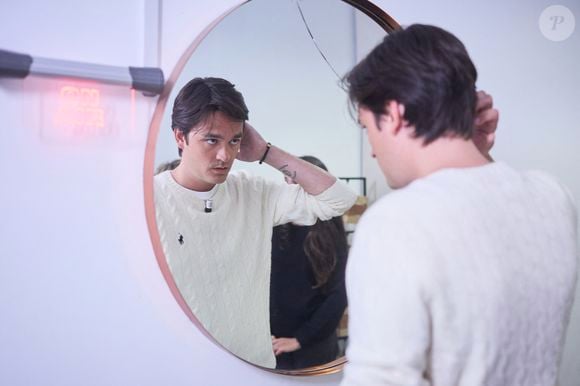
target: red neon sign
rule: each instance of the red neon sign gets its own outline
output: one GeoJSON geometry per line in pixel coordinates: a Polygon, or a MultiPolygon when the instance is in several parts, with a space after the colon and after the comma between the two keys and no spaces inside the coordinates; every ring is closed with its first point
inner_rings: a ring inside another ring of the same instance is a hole
{"type": "Polygon", "coordinates": [[[137,117],[147,115],[146,104],[137,102],[135,90],[122,89],[117,86],[92,83],[65,81],[48,82],[51,87],[47,89],[45,85],[47,81],[43,79],[34,90],[39,92],[30,95],[38,95],[40,114],[26,114],[32,125],[38,125],[40,138],[48,143],[75,144],[110,144],[114,143],[129,144],[139,139],[139,132],[135,129],[137,117]]]}
{"type": "Polygon", "coordinates": [[[55,126],[62,128],[66,130],[71,130],[77,134],[87,134],[87,132],[95,134],[105,128],[105,111],[100,102],[100,90],[95,88],[70,86],[63,86],[60,90],[58,101],[58,106],[55,113],[53,122],[55,126]]]}

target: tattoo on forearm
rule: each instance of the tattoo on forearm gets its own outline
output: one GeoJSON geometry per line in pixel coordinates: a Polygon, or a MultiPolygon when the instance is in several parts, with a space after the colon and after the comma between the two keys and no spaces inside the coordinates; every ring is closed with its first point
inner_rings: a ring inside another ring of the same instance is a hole
{"type": "Polygon", "coordinates": [[[288,164],[286,164],[277,169],[280,171],[286,176],[294,180],[295,180],[297,175],[296,171],[292,171],[288,170],[288,164]]]}

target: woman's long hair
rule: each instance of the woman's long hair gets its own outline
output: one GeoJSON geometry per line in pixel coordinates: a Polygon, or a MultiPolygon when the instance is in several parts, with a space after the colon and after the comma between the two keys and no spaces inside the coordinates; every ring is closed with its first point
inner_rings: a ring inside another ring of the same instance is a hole
{"type": "MultiPolygon", "coordinates": [[[[310,229],[305,239],[303,247],[306,255],[311,265],[316,283],[313,288],[321,288],[329,281],[336,267],[340,252],[346,255],[347,244],[345,231],[343,221],[341,217],[335,217],[326,221],[318,220],[310,229]]],[[[311,156],[302,156],[300,158],[317,166],[327,171],[326,167],[318,158],[311,156]]],[[[281,238],[288,242],[289,233],[293,224],[284,224],[281,229],[281,238]]]]}

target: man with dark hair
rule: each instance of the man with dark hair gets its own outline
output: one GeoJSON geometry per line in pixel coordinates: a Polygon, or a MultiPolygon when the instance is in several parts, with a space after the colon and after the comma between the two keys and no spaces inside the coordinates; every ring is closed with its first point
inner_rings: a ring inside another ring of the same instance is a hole
{"type": "Polygon", "coordinates": [[[539,172],[519,172],[502,163],[492,161],[488,153],[493,141],[493,130],[488,131],[485,123],[474,129],[473,118],[478,109],[475,87],[477,73],[462,43],[452,34],[433,26],[413,25],[388,36],[346,76],[350,99],[358,110],[359,123],[366,129],[373,153],[390,186],[396,190],[375,203],[365,214],[358,225],[347,268],[347,289],[349,304],[349,337],[348,358],[343,385],[470,385],[554,385],[557,381],[558,368],[577,277],[577,256],[576,213],[570,194],[550,176],[539,172]]]}
{"type": "Polygon", "coordinates": [[[329,173],[266,142],[248,122],[248,109],[241,94],[227,80],[216,78],[196,78],[184,86],[175,99],[172,117],[172,128],[181,159],[175,169],[157,174],[154,181],[157,226],[167,261],[177,286],[193,313],[207,331],[222,345],[236,355],[252,363],[271,368],[276,366],[269,326],[269,288],[272,227],[289,222],[304,225],[312,225],[319,219],[326,220],[342,215],[356,201],[356,194],[329,173]],[[242,172],[229,173],[235,159],[250,162],[258,161],[274,167],[297,182],[296,186],[269,182],[242,172]]]}

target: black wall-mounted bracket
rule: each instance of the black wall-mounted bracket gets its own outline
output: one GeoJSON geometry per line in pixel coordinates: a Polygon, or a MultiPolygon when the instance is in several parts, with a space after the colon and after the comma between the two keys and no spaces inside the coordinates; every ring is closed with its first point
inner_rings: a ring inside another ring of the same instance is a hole
{"type": "Polygon", "coordinates": [[[31,75],[53,77],[65,77],[92,80],[109,84],[126,85],[143,92],[145,96],[156,96],[162,92],[164,85],[164,74],[160,68],[144,67],[123,67],[54,59],[35,57],[28,55],[0,49],[0,77],[25,78],[31,75]]]}

